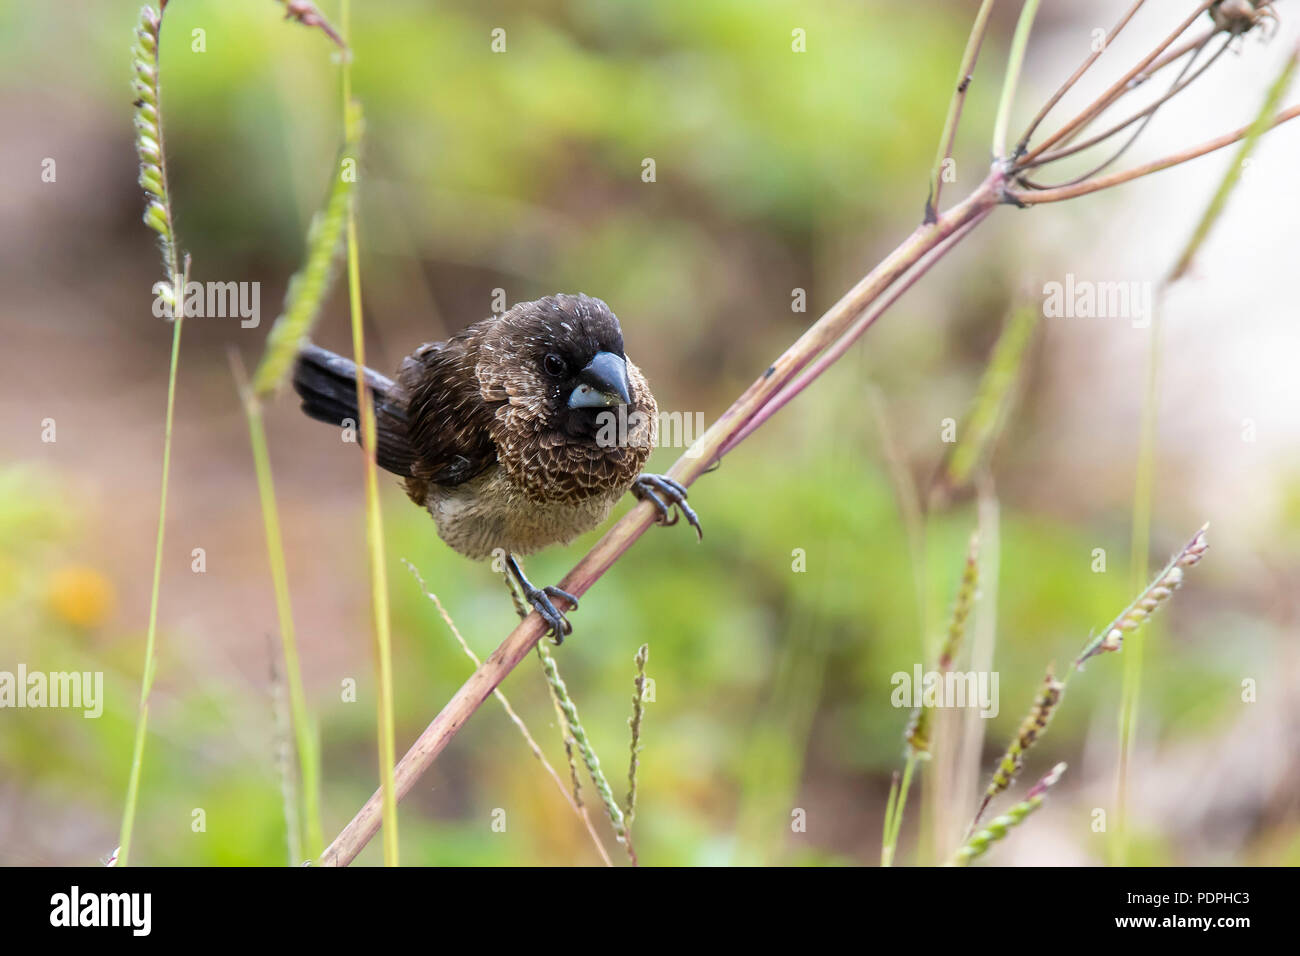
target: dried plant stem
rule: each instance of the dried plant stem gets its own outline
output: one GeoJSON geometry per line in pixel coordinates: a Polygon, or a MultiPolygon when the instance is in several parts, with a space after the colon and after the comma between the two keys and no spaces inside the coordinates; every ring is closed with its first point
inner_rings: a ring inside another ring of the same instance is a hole
{"type": "Polygon", "coordinates": [[[1029,141],[1050,112],[1104,52],[1107,46],[1123,29],[1146,0],[1136,0],[1106,37],[1103,45],[1093,51],[1076,70],[1051,96],[1033,119],[1017,145],[1016,156],[1025,153],[1029,141]]]}
{"type": "MultiPolygon", "coordinates": [[[[898,281],[886,291],[849,326],[845,333],[823,352],[789,384],[770,400],[740,429],[724,445],[719,456],[726,454],[779,411],[843,356],[862,334],[882,315],[898,301],[909,289],[989,215],[993,205],[975,210],[970,217],[932,248],[898,281]]],[[[996,173],[985,184],[996,181],[996,173]]]]}
{"type": "Polygon", "coordinates": [[[954,91],[950,101],[935,160],[932,169],[923,220],[926,224],[936,222],[943,182],[944,165],[951,157],[957,130],[977,59],[984,39],[995,0],[983,0],[977,14],[960,63],[954,91]]]}
{"type": "Polygon", "coordinates": [[[1095,101],[1057,131],[1028,152],[1023,160],[1024,164],[1031,162],[1048,149],[1072,134],[1083,129],[1116,100],[1132,88],[1131,84],[1207,10],[1216,0],[1203,0],[1194,12],[1190,15],[1150,53],[1110,87],[1095,101]]]}
{"type": "MultiPolygon", "coordinates": [[[[1253,124],[1163,158],[1129,169],[1077,184],[1042,190],[1007,188],[1007,195],[1021,205],[1033,205],[1062,201],[1120,185],[1153,173],[1173,167],[1228,146],[1245,138],[1255,128],[1253,124]]],[[[1266,127],[1270,129],[1300,116],[1300,104],[1280,111],[1267,122],[1266,127]]]]}
{"type": "MultiPolygon", "coordinates": [[[[1168,49],[1132,79],[1122,91],[1108,95],[1095,102],[1099,109],[1094,118],[1098,117],[1121,98],[1147,82],[1165,68],[1178,61],[1189,53],[1193,53],[1193,62],[1208,42],[1221,31],[1216,27],[1212,27],[1190,39],[1168,49]]],[[[1085,147],[1069,145],[1091,125],[1085,124],[1064,137],[1056,144],[1056,148],[1038,157],[1031,162],[1021,163],[1022,169],[1045,164],[1073,153],[1085,147]]],[[[1137,115],[1134,119],[1148,116],[1173,94],[1167,94],[1154,108],[1137,115]]],[[[1179,82],[1190,67],[1190,62],[1174,85],[1177,93],[1188,84],[1179,82]]],[[[1095,140],[1106,138],[1117,130],[1113,130],[1095,140]]],[[[1206,66],[1197,73],[1203,72],[1206,66]]]]}
{"type": "Polygon", "coordinates": [[[1157,73],[1189,53],[1200,49],[1205,43],[1219,32],[1218,27],[1211,27],[1203,32],[1167,50],[1131,82],[1130,89],[1134,89],[1146,82],[1157,73]]]}
{"type": "MultiPolygon", "coordinates": [[[[1107,160],[1106,166],[1118,159],[1134,141],[1146,124],[1162,106],[1185,89],[1212,66],[1233,41],[1230,36],[1219,49],[1189,77],[1187,73],[1194,64],[1195,57],[1187,65],[1169,90],[1145,108],[1103,131],[1081,142],[1075,142],[1043,154],[1031,162],[1020,163],[1021,168],[1030,168],[1051,163],[1086,150],[1107,140],[1135,123],[1144,122],[1125,146],[1107,160]]],[[[1079,177],[1074,181],[1080,181],[1098,173],[1103,166],[1079,177]]]]}

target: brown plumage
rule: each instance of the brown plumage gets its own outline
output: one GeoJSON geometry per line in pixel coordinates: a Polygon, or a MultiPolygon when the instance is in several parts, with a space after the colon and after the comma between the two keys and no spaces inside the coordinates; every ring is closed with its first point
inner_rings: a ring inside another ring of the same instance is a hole
{"type": "MultiPolygon", "coordinates": [[[[662,523],[676,523],[670,507],[677,506],[699,532],[698,520],[685,501],[685,488],[667,477],[640,474],[657,437],[658,406],[640,370],[626,358],[619,321],[603,301],[583,295],[557,295],[517,305],[503,315],[480,321],[447,341],[422,345],[402,363],[395,382],[366,369],[376,411],[378,464],[403,478],[408,495],[432,514],[440,537],[457,552],[476,560],[499,554],[558,638],[572,629],[549,598],[560,595],[576,607],[576,598],[555,588],[535,588],[525,578],[514,557],[568,541],[601,523],[626,491],[655,502],[662,523]]],[[[293,381],[308,416],[337,425],[357,422],[355,364],[316,346],[305,346],[299,357],[293,381]]]]}

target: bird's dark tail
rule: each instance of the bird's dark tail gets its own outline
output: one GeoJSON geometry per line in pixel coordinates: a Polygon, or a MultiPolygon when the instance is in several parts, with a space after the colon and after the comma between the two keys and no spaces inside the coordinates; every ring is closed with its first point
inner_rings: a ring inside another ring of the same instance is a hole
{"type": "MultiPolygon", "coordinates": [[[[356,363],[313,344],[302,347],[295,364],[293,386],[302,399],[302,410],[311,418],[341,427],[351,427],[359,440],[361,434],[360,417],[357,400],[356,363]]],[[[416,456],[407,436],[405,404],[398,388],[393,381],[369,369],[365,369],[365,379],[372,396],[376,421],[377,443],[376,456],[379,466],[399,476],[409,476],[416,456]]]]}

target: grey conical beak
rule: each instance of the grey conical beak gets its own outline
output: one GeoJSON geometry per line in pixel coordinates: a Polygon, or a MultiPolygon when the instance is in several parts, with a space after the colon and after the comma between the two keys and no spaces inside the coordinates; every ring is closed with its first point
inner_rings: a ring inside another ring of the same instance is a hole
{"type": "Polygon", "coordinates": [[[577,376],[578,384],[570,394],[568,401],[569,408],[586,408],[607,407],[631,404],[630,390],[625,359],[613,353],[601,351],[591,361],[577,376]]]}

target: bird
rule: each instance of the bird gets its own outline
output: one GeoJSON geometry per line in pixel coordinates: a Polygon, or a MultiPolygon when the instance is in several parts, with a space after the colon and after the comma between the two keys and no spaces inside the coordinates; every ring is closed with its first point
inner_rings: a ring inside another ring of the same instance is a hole
{"type": "MultiPolygon", "coordinates": [[[[377,465],[403,479],[407,497],[430,513],[440,538],[456,552],[472,560],[499,558],[558,645],[573,627],[552,600],[558,596],[576,611],[578,598],[555,586],[536,587],[525,575],[518,558],[570,540],[600,524],[626,492],[654,504],[658,524],[673,525],[684,516],[702,541],[702,528],[683,485],[668,476],[641,472],[657,439],[658,406],[643,373],[626,357],[621,327],[615,313],[599,297],[561,293],[521,303],[472,325],[446,340],[422,344],[403,360],[394,379],[363,368],[375,415],[377,465]]],[[[356,432],[359,420],[357,365],[351,360],[308,342],[298,352],[292,382],[308,417],[356,432]]]]}

